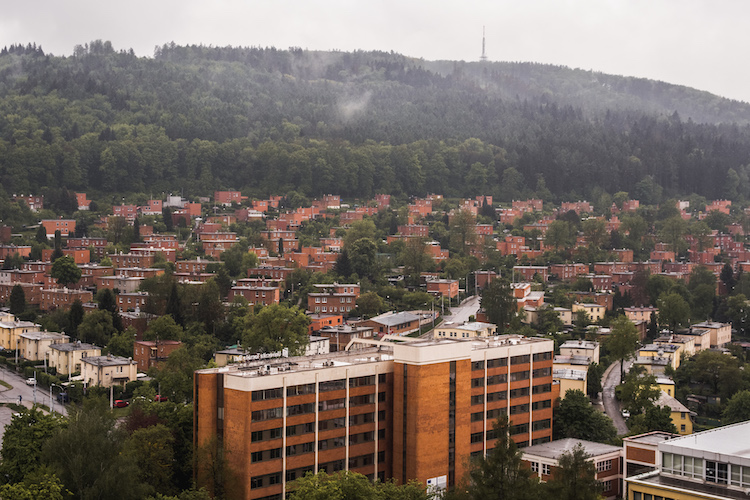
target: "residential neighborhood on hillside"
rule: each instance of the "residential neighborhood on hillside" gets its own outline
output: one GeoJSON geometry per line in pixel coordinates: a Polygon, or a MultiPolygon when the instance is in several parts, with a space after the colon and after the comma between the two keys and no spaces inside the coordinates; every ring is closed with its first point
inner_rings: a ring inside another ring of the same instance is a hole
{"type": "Polygon", "coordinates": [[[736,211],[726,199],[691,208],[687,200],[650,210],[627,196],[601,207],[583,200],[554,206],[538,198],[496,204],[491,196],[448,200],[438,194],[405,200],[382,194],[371,200],[345,200],[334,194],[311,200],[274,196],[257,200],[235,191],[219,191],[191,201],[174,196],[92,210],[87,193],[76,193],[78,210],[70,214],[53,214],[36,195],[33,208],[49,216],[24,227],[1,227],[0,344],[5,361],[76,403],[91,394],[110,393],[110,406],[127,406],[148,397],[194,407],[194,446],[212,446],[221,435],[224,453],[236,454],[233,467],[242,479],[234,486],[240,498],[277,498],[308,471],[356,471],[372,479],[416,480],[433,488],[452,489],[467,472],[468,459],[486,456],[499,441],[493,426],[500,417],[527,470],[542,483],[553,481],[566,455],[579,452],[594,466],[601,495],[614,499],[647,485],[664,460],[656,451],[662,441],[713,428],[750,385],[720,382],[700,373],[705,365],[718,362],[721,381],[744,368],[745,359],[750,255],[745,243],[746,211],[736,211]],[[575,410],[590,415],[580,422],[568,421],[575,410]],[[628,451],[635,445],[649,448],[637,456],[628,451]]]}

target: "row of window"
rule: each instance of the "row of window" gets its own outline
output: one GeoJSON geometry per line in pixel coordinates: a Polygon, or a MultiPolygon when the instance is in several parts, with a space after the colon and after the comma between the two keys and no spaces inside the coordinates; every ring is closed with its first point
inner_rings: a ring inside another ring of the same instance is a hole
{"type": "MultiPolygon", "coordinates": [[[[336,313],[337,312],[349,312],[353,309],[352,308],[351,306],[342,306],[337,308],[336,306],[331,306],[330,308],[330,312],[336,313]]],[[[324,306],[320,307],[315,307],[315,311],[316,313],[320,312],[324,313],[329,312],[327,306],[324,306]]]]}
{"type": "MultiPolygon", "coordinates": [[[[654,495],[647,493],[642,493],[637,491],[633,491],[633,500],[675,500],[669,497],[663,497],[658,495],[654,495]]],[[[608,491],[607,489],[603,491],[608,491]]]]}
{"type": "MultiPolygon", "coordinates": [[[[496,359],[491,359],[487,360],[487,367],[488,369],[496,367],[507,366],[508,360],[507,358],[498,358],[496,359]]],[[[529,363],[531,359],[531,355],[522,355],[518,356],[514,356],[510,358],[511,365],[524,364],[529,363]]],[[[533,355],[533,362],[552,360],[553,355],[552,351],[546,351],[548,352],[537,353],[533,355]]],[[[471,362],[471,369],[475,371],[484,369],[485,365],[485,360],[471,362]]]]}
{"type": "MultiPolygon", "coordinates": [[[[528,413],[530,408],[534,410],[551,407],[551,400],[546,400],[533,403],[532,405],[527,404],[515,405],[510,407],[510,415],[528,413]]],[[[506,414],[506,408],[497,408],[495,409],[491,409],[486,412],[486,419],[491,420],[497,418],[498,416],[506,414]]],[[[484,412],[475,412],[471,414],[471,422],[483,421],[484,417],[484,412]]],[[[547,427],[541,427],[535,430],[549,428],[549,424],[547,427]]],[[[542,423],[546,421],[538,421],[542,423]]],[[[546,422],[550,422],[547,419],[546,422]]]]}
{"type": "Polygon", "coordinates": [[[548,464],[542,464],[538,462],[531,462],[531,471],[538,474],[540,471],[542,475],[550,475],[550,465],[548,464]]]}
{"type": "MultiPolygon", "coordinates": [[[[283,397],[283,388],[275,388],[273,389],[260,390],[252,392],[252,401],[258,401],[274,399],[279,399],[283,397]]],[[[297,396],[311,394],[315,394],[315,383],[311,383],[287,387],[287,397],[297,396]]],[[[346,379],[320,382],[318,391],[323,392],[346,389],[346,379]]],[[[375,375],[350,378],[349,383],[350,388],[375,385],[375,375]]],[[[386,383],[386,375],[381,373],[378,377],[379,383],[386,383]]]]}
{"type": "MultiPolygon", "coordinates": [[[[352,297],[340,297],[339,300],[340,303],[352,303],[352,297]]],[[[315,303],[327,303],[327,297],[320,297],[316,296],[315,299],[315,303]]]]}
{"type": "MultiPolygon", "coordinates": [[[[251,442],[257,442],[276,439],[280,439],[282,435],[282,427],[251,432],[251,442]]],[[[314,421],[285,427],[287,437],[307,434],[314,432],[315,425],[314,421]]],[[[346,421],[344,416],[339,418],[320,420],[318,423],[318,430],[321,431],[344,428],[346,421]]],[[[375,422],[375,412],[370,412],[361,414],[349,416],[349,427],[375,422]]],[[[379,421],[384,421],[386,417],[385,409],[378,412],[379,421]]]]}
{"type": "Polygon", "coordinates": [[[729,484],[740,487],[750,488],[750,467],[716,461],[704,460],[700,458],[667,453],[662,453],[662,471],[668,473],[704,480],[708,482],[720,484],[729,484]]]}

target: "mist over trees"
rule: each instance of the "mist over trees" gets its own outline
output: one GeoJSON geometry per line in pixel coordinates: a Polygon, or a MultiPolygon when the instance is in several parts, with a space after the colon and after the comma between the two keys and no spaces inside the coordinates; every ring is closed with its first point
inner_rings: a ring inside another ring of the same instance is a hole
{"type": "Polygon", "coordinates": [[[178,191],[193,195],[228,186],[255,195],[296,191],[305,197],[334,192],[346,197],[368,197],[378,192],[412,195],[434,192],[463,197],[482,191],[504,200],[531,194],[559,200],[626,191],[650,204],[677,194],[694,192],[709,198],[750,199],[750,106],[676,85],[529,63],[489,63],[429,62],[383,52],[312,52],[299,49],[247,48],[166,45],[156,48],[153,58],[138,57],[131,51],[116,51],[109,42],[95,41],[76,48],[72,57],[54,57],[35,45],[13,46],[0,50],[0,182],[7,193],[34,192],[46,187],[104,192],[178,191]]]}

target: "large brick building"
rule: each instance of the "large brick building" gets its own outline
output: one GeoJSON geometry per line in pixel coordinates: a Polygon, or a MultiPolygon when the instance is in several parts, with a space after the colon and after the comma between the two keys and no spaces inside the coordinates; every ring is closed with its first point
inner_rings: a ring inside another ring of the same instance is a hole
{"type": "Polygon", "coordinates": [[[446,339],[393,342],[364,339],[357,341],[369,347],[317,356],[256,361],[220,369],[199,370],[195,375],[194,441],[196,447],[219,446],[230,463],[237,481],[236,499],[281,499],[287,483],[311,470],[352,470],[372,478],[395,478],[399,483],[414,479],[449,488],[464,475],[469,457],[484,454],[494,446],[493,423],[500,414],[509,414],[512,438],[521,446],[551,441],[552,407],[552,340],[504,336],[479,341],[446,339]]]}

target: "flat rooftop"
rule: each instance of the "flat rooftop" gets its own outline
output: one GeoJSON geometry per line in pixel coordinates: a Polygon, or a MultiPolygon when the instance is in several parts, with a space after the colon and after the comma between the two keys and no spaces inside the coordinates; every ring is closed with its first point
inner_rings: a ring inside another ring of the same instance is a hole
{"type": "Polygon", "coordinates": [[[678,434],[673,434],[661,431],[655,431],[647,433],[623,438],[623,441],[634,443],[639,443],[655,445],[664,441],[672,439],[679,436],[678,434]]]}
{"type": "Polygon", "coordinates": [[[709,454],[730,456],[748,460],[750,466],[750,440],[741,438],[750,434],[750,420],[701,432],[674,439],[660,446],[661,451],[690,456],[705,456],[709,454]]]}
{"type": "MultiPolygon", "coordinates": [[[[281,357],[280,353],[272,353],[255,359],[218,368],[200,370],[196,373],[224,373],[237,376],[247,377],[288,372],[299,372],[329,367],[344,366],[394,360],[394,350],[403,349],[414,352],[412,348],[435,348],[442,353],[433,359],[428,353],[433,350],[425,351],[427,358],[435,360],[444,360],[446,356],[470,357],[471,352],[490,348],[547,343],[551,344],[550,339],[528,338],[516,335],[506,335],[495,337],[464,339],[457,338],[427,339],[414,339],[387,335],[382,341],[361,339],[356,349],[307,356],[281,357]]],[[[405,362],[420,360],[420,356],[414,357],[403,351],[405,362]]],[[[234,352],[234,348],[222,352],[230,351],[234,352]]]]}
{"type": "Polygon", "coordinates": [[[595,457],[606,454],[616,452],[620,453],[623,448],[574,438],[567,438],[522,448],[521,451],[525,454],[533,455],[552,459],[556,459],[564,453],[568,452],[572,452],[576,445],[582,444],[587,454],[595,457]]]}
{"type": "Polygon", "coordinates": [[[583,340],[571,341],[569,340],[560,345],[560,349],[591,349],[595,349],[599,346],[599,342],[587,341],[583,340]]]}

